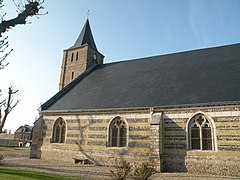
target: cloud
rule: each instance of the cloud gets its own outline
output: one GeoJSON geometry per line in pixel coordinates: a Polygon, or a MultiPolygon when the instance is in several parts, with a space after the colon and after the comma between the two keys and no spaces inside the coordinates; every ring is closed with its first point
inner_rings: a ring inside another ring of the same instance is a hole
{"type": "Polygon", "coordinates": [[[201,47],[205,47],[212,43],[211,36],[213,32],[218,27],[216,27],[219,23],[219,12],[216,12],[216,6],[220,7],[219,6],[217,1],[210,1],[212,2],[206,1],[190,1],[189,4],[189,16],[188,14],[189,19],[189,23],[193,33],[199,46],[201,47]]]}
{"type": "Polygon", "coordinates": [[[189,6],[189,20],[190,26],[199,44],[201,41],[201,34],[199,30],[199,25],[197,17],[197,9],[198,11],[197,5],[197,1],[190,1],[189,6]]]}

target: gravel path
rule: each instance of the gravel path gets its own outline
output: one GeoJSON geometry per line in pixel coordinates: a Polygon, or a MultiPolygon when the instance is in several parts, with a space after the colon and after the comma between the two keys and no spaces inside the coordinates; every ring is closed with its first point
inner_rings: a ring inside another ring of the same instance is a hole
{"type": "MultiPolygon", "coordinates": [[[[29,148],[11,148],[0,152],[0,154],[4,154],[5,158],[1,165],[7,167],[12,167],[20,169],[37,171],[65,176],[74,177],[79,178],[85,180],[104,180],[111,179],[110,167],[99,166],[85,165],[76,164],[70,163],[66,163],[55,161],[51,161],[39,159],[29,159],[29,148]]],[[[240,180],[240,177],[212,176],[214,175],[195,175],[187,173],[160,173],[152,176],[151,180],[240,180]]]]}

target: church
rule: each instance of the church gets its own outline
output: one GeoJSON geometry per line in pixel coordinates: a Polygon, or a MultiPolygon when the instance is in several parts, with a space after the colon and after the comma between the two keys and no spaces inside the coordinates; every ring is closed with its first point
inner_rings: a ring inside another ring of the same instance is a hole
{"type": "Polygon", "coordinates": [[[99,52],[95,43],[88,18],[74,45],[63,51],[59,91],[41,106],[39,119],[34,123],[32,143],[30,157],[66,161],[70,163],[78,163],[110,166],[115,165],[117,161],[123,159],[134,164],[141,162],[149,162],[155,166],[158,171],[165,172],[180,172],[205,173],[240,176],[240,44],[229,45],[143,58],[104,64],[104,55],[99,52]]]}

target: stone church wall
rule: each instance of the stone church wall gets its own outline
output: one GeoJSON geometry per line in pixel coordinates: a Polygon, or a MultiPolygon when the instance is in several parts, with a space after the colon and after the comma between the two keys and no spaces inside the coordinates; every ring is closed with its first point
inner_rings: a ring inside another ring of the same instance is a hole
{"type": "Polygon", "coordinates": [[[44,119],[46,126],[46,136],[43,143],[42,150],[42,158],[47,159],[50,157],[53,159],[73,162],[73,158],[87,158],[96,164],[107,165],[116,165],[116,160],[124,159],[131,162],[146,161],[151,151],[151,127],[149,123],[150,119],[149,110],[148,113],[105,113],[107,114],[99,113],[87,114],[81,115],[82,114],[71,115],[65,114],[57,115],[45,115],[44,119]],[[128,125],[128,147],[119,148],[115,147],[108,147],[108,125],[112,119],[119,116],[124,119],[128,125]],[[63,118],[66,122],[67,126],[66,139],[66,143],[51,143],[53,124],[59,117],[63,118]]]}
{"type": "Polygon", "coordinates": [[[67,161],[73,163],[75,158],[86,158],[96,164],[103,165],[116,165],[116,160],[124,159],[131,162],[136,163],[146,161],[151,161],[154,165],[159,166],[159,170],[166,172],[178,172],[205,173],[240,176],[240,105],[233,105],[231,106],[187,107],[177,108],[163,108],[131,110],[125,110],[113,111],[115,110],[104,111],[60,113],[44,113],[41,125],[42,131],[40,141],[42,138],[41,154],[41,158],[67,161]],[[188,150],[187,129],[187,124],[190,118],[199,113],[202,113],[212,119],[214,124],[215,138],[215,150],[188,150]],[[111,120],[116,117],[120,117],[126,121],[128,126],[127,143],[127,147],[121,148],[108,147],[108,126],[111,120]],[[60,117],[65,120],[67,127],[65,143],[51,143],[53,124],[60,117]],[[161,114],[161,119],[159,116],[159,125],[152,123],[152,118],[151,113],[156,114],[161,114]]]}
{"type": "Polygon", "coordinates": [[[160,111],[164,111],[161,130],[162,140],[161,165],[161,169],[164,171],[186,171],[194,173],[207,173],[225,175],[234,175],[239,176],[240,174],[240,107],[235,105],[236,106],[206,107],[187,108],[171,109],[159,109],[160,111]],[[216,142],[216,151],[207,150],[203,151],[195,150],[188,150],[186,125],[190,117],[198,112],[202,112],[213,119],[215,124],[216,142]]]}

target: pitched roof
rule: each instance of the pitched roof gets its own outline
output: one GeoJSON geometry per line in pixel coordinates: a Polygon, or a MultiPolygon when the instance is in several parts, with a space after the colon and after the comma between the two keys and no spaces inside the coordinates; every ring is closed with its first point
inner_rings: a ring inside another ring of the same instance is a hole
{"type": "Polygon", "coordinates": [[[87,44],[93,48],[93,49],[97,50],[96,44],[95,44],[93,36],[91,30],[89,22],[89,20],[87,19],[83,27],[81,32],[76,41],[74,45],[68,49],[72,49],[77,48],[85,44],[87,44]]]}
{"type": "Polygon", "coordinates": [[[15,133],[19,133],[24,132],[25,133],[29,132],[30,134],[31,130],[32,132],[33,126],[25,125],[24,126],[20,126],[15,132],[15,133]]]}
{"type": "Polygon", "coordinates": [[[191,51],[131,60],[101,65],[94,67],[90,70],[76,79],[42,106],[42,110],[59,110],[90,109],[123,108],[143,107],[164,106],[195,104],[217,103],[240,102],[240,44],[231,45],[191,51]]]}

